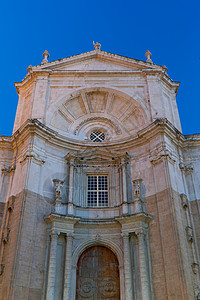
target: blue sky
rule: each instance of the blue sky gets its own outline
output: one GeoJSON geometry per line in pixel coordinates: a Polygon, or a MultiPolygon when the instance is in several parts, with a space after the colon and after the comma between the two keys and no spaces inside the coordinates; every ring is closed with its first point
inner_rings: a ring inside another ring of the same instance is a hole
{"type": "Polygon", "coordinates": [[[1,43],[0,52],[1,62],[0,85],[1,94],[0,99],[1,103],[0,118],[0,135],[11,135],[13,126],[18,97],[13,83],[21,80],[27,75],[27,66],[40,64],[43,58],[42,54],[46,48],[50,54],[49,61],[93,50],[92,40],[102,43],[102,50],[143,60],[147,60],[144,55],[147,49],[151,50],[153,63],[167,66],[169,76],[175,81],[181,82],[177,98],[183,133],[185,134],[200,133],[200,77],[199,73],[200,65],[200,1],[166,1],[128,1],[107,0],[95,1],[80,0],[70,1],[46,1],[40,2],[36,1],[3,1],[0,7],[0,29],[1,43]]]}

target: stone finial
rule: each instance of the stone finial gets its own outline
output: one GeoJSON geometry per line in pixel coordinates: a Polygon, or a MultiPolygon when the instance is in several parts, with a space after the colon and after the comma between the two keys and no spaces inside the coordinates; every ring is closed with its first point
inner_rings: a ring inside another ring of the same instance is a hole
{"type": "Polygon", "coordinates": [[[148,49],[145,54],[145,57],[148,59],[146,61],[150,63],[153,63],[151,59],[152,54],[151,53],[148,49]]]}
{"type": "Polygon", "coordinates": [[[166,73],[168,70],[168,69],[164,64],[162,67],[166,73]]]}
{"type": "Polygon", "coordinates": [[[32,65],[29,65],[27,69],[27,73],[28,71],[29,75],[32,70],[32,65]]]}
{"type": "Polygon", "coordinates": [[[101,44],[97,42],[95,43],[93,40],[94,49],[95,47],[96,52],[99,52],[101,47],[101,44]]]}
{"type": "Polygon", "coordinates": [[[43,58],[42,64],[44,64],[48,62],[48,57],[50,56],[48,52],[48,50],[45,50],[43,54],[44,60],[43,58]]]}

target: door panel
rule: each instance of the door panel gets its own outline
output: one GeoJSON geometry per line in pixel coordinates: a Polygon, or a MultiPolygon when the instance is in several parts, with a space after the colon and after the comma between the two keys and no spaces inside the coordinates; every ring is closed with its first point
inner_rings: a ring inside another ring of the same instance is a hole
{"type": "Polygon", "coordinates": [[[118,267],[118,262],[116,257],[114,253],[109,249],[105,247],[101,246],[94,246],[87,249],[80,257],[78,262],[77,271],[77,279],[76,296],[76,300],[120,300],[119,272],[118,267]]]}

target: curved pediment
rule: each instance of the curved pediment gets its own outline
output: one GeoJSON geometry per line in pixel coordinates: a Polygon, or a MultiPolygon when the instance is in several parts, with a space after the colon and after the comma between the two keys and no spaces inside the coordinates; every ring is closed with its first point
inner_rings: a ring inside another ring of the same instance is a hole
{"type": "Polygon", "coordinates": [[[122,158],[126,160],[128,160],[130,159],[130,155],[127,153],[122,153],[104,148],[93,147],[92,149],[88,149],[81,151],[76,151],[68,153],[65,158],[69,161],[72,159],[74,159],[81,164],[87,163],[91,163],[94,164],[94,162],[108,163],[108,162],[112,164],[119,163],[119,162],[122,158]]]}
{"type": "Polygon", "coordinates": [[[48,115],[47,119],[48,125],[63,135],[79,140],[87,141],[91,141],[91,132],[95,133],[102,132],[105,138],[103,142],[119,139],[130,136],[150,124],[149,123],[147,116],[144,110],[138,102],[129,96],[116,90],[104,88],[92,88],[88,89],[83,89],[75,92],[63,98],[54,106],[52,108],[48,115]]]}

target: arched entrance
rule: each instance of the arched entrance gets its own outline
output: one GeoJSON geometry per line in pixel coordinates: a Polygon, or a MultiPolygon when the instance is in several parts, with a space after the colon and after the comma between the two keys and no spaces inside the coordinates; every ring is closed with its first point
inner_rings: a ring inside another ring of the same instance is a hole
{"type": "Polygon", "coordinates": [[[109,249],[103,246],[93,246],[84,251],[78,260],[77,271],[76,299],[77,300],[103,300],[107,299],[112,300],[119,300],[120,298],[119,270],[118,260],[113,252],[109,249]]]}

